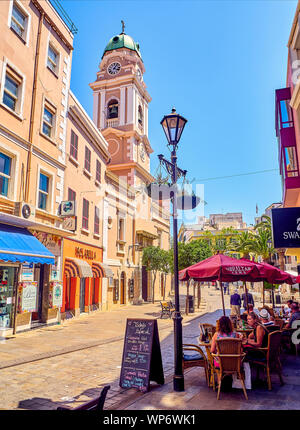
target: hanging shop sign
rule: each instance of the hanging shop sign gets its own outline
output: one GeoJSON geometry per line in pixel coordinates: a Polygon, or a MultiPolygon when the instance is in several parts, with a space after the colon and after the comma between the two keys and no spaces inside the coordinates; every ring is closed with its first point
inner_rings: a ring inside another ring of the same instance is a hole
{"type": "Polygon", "coordinates": [[[67,216],[63,218],[63,229],[70,231],[76,231],[77,225],[77,217],[75,216],[67,216]]]}
{"type": "Polygon", "coordinates": [[[21,278],[22,281],[34,281],[34,270],[33,263],[29,263],[31,264],[24,264],[22,265],[21,278]]]}
{"type": "Polygon", "coordinates": [[[55,256],[57,257],[61,256],[61,238],[58,236],[52,234],[41,232],[34,231],[33,233],[36,238],[55,256]]]}
{"type": "Polygon", "coordinates": [[[300,207],[295,207],[291,208],[276,208],[271,210],[272,224],[273,244],[274,248],[300,248],[300,207]]]}
{"type": "Polygon", "coordinates": [[[52,308],[58,308],[62,307],[63,286],[63,281],[52,281],[51,283],[50,281],[49,292],[49,307],[52,308]]]}
{"type": "Polygon", "coordinates": [[[74,201],[62,201],[61,204],[61,211],[60,215],[63,217],[68,217],[77,215],[76,214],[76,202],[74,201]]]}
{"type": "Polygon", "coordinates": [[[32,282],[26,281],[28,282],[21,282],[19,285],[19,310],[22,312],[36,312],[37,310],[37,282],[32,282]]]}

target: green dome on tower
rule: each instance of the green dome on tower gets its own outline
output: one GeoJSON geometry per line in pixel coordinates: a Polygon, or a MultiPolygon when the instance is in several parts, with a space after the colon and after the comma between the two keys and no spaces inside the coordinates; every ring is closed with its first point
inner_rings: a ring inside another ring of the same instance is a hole
{"type": "Polygon", "coordinates": [[[120,48],[126,48],[136,52],[139,56],[141,59],[141,52],[140,54],[139,44],[134,42],[134,40],[128,35],[123,32],[111,38],[108,43],[104,51],[102,58],[106,52],[114,50],[120,48]]]}

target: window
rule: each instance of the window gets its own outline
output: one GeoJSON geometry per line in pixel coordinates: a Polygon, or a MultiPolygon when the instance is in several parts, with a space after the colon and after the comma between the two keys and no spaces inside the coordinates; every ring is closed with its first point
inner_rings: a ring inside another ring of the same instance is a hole
{"type": "Polygon", "coordinates": [[[118,240],[123,241],[124,241],[125,235],[125,219],[121,217],[120,217],[118,221],[118,240]]]}
{"type": "Polygon", "coordinates": [[[83,229],[88,230],[89,216],[89,201],[88,201],[85,199],[83,199],[83,208],[82,223],[82,227],[83,229]]]}
{"type": "Polygon", "coordinates": [[[87,147],[85,147],[85,166],[84,164],[85,170],[87,170],[89,173],[91,169],[91,152],[89,148],[87,147]]]}
{"type": "Polygon", "coordinates": [[[6,67],[3,95],[2,103],[8,107],[11,110],[19,114],[21,113],[21,100],[23,81],[22,77],[15,72],[8,64],[6,67]]]}
{"type": "Polygon", "coordinates": [[[50,70],[56,74],[58,74],[59,62],[59,54],[49,43],[48,51],[47,62],[47,66],[50,70]]]}
{"type": "Polygon", "coordinates": [[[0,153],[0,195],[7,197],[8,196],[8,192],[10,180],[11,170],[11,158],[6,155],[2,153],[0,153]]]}
{"type": "Polygon", "coordinates": [[[99,208],[95,206],[94,224],[94,233],[98,235],[99,235],[100,230],[99,225],[99,208]]]}
{"type": "Polygon", "coordinates": [[[44,106],[43,114],[42,133],[48,137],[50,138],[54,138],[55,134],[55,129],[56,109],[49,102],[45,101],[44,106]]]}
{"type": "Polygon", "coordinates": [[[107,114],[107,118],[109,119],[118,118],[118,101],[116,100],[111,100],[108,104],[107,110],[108,110],[107,114]]]}
{"type": "Polygon", "coordinates": [[[13,6],[10,26],[24,41],[26,36],[27,20],[28,17],[21,11],[19,7],[14,3],[13,6]]]}
{"type": "Polygon", "coordinates": [[[100,183],[101,181],[101,164],[99,160],[97,160],[96,163],[96,181],[100,183]]]}
{"type": "Polygon", "coordinates": [[[70,156],[74,158],[76,161],[78,158],[78,137],[72,130],[71,133],[70,151],[70,156]]]}
{"type": "Polygon", "coordinates": [[[71,201],[76,201],[76,192],[69,188],[68,189],[68,200],[71,201]]]}
{"type": "Polygon", "coordinates": [[[138,121],[139,125],[141,125],[142,127],[143,123],[143,111],[141,106],[139,104],[138,111],[138,121]]]}
{"type": "Polygon", "coordinates": [[[48,199],[49,195],[49,177],[42,173],[40,173],[39,186],[39,191],[38,208],[44,210],[48,209],[47,208],[48,199]]]}

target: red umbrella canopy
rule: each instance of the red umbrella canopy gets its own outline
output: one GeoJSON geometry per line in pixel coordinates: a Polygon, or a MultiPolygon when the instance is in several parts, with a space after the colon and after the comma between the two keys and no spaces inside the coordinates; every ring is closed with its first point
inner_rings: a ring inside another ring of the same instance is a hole
{"type": "Polygon", "coordinates": [[[221,254],[217,254],[178,272],[179,274],[179,280],[185,281],[191,278],[201,281],[206,281],[219,280],[226,282],[242,280],[247,281],[252,281],[260,276],[259,270],[254,262],[240,260],[221,254]]]}
{"type": "MultiPolygon", "coordinates": [[[[296,280],[296,278],[291,275],[290,274],[279,269],[270,264],[263,262],[260,263],[256,262],[251,262],[255,264],[256,264],[260,274],[260,278],[252,281],[266,281],[273,284],[278,284],[283,283],[294,284],[296,280]]],[[[251,261],[246,259],[241,259],[241,261],[249,261],[247,262],[251,261]]]]}

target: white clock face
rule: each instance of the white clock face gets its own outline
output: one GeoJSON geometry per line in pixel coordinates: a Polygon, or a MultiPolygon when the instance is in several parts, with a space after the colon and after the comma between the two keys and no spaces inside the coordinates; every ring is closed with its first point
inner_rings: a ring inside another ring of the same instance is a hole
{"type": "Polygon", "coordinates": [[[107,70],[110,75],[115,75],[119,73],[121,69],[121,64],[117,62],[115,62],[111,63],[108,67],[107,70]]]}

